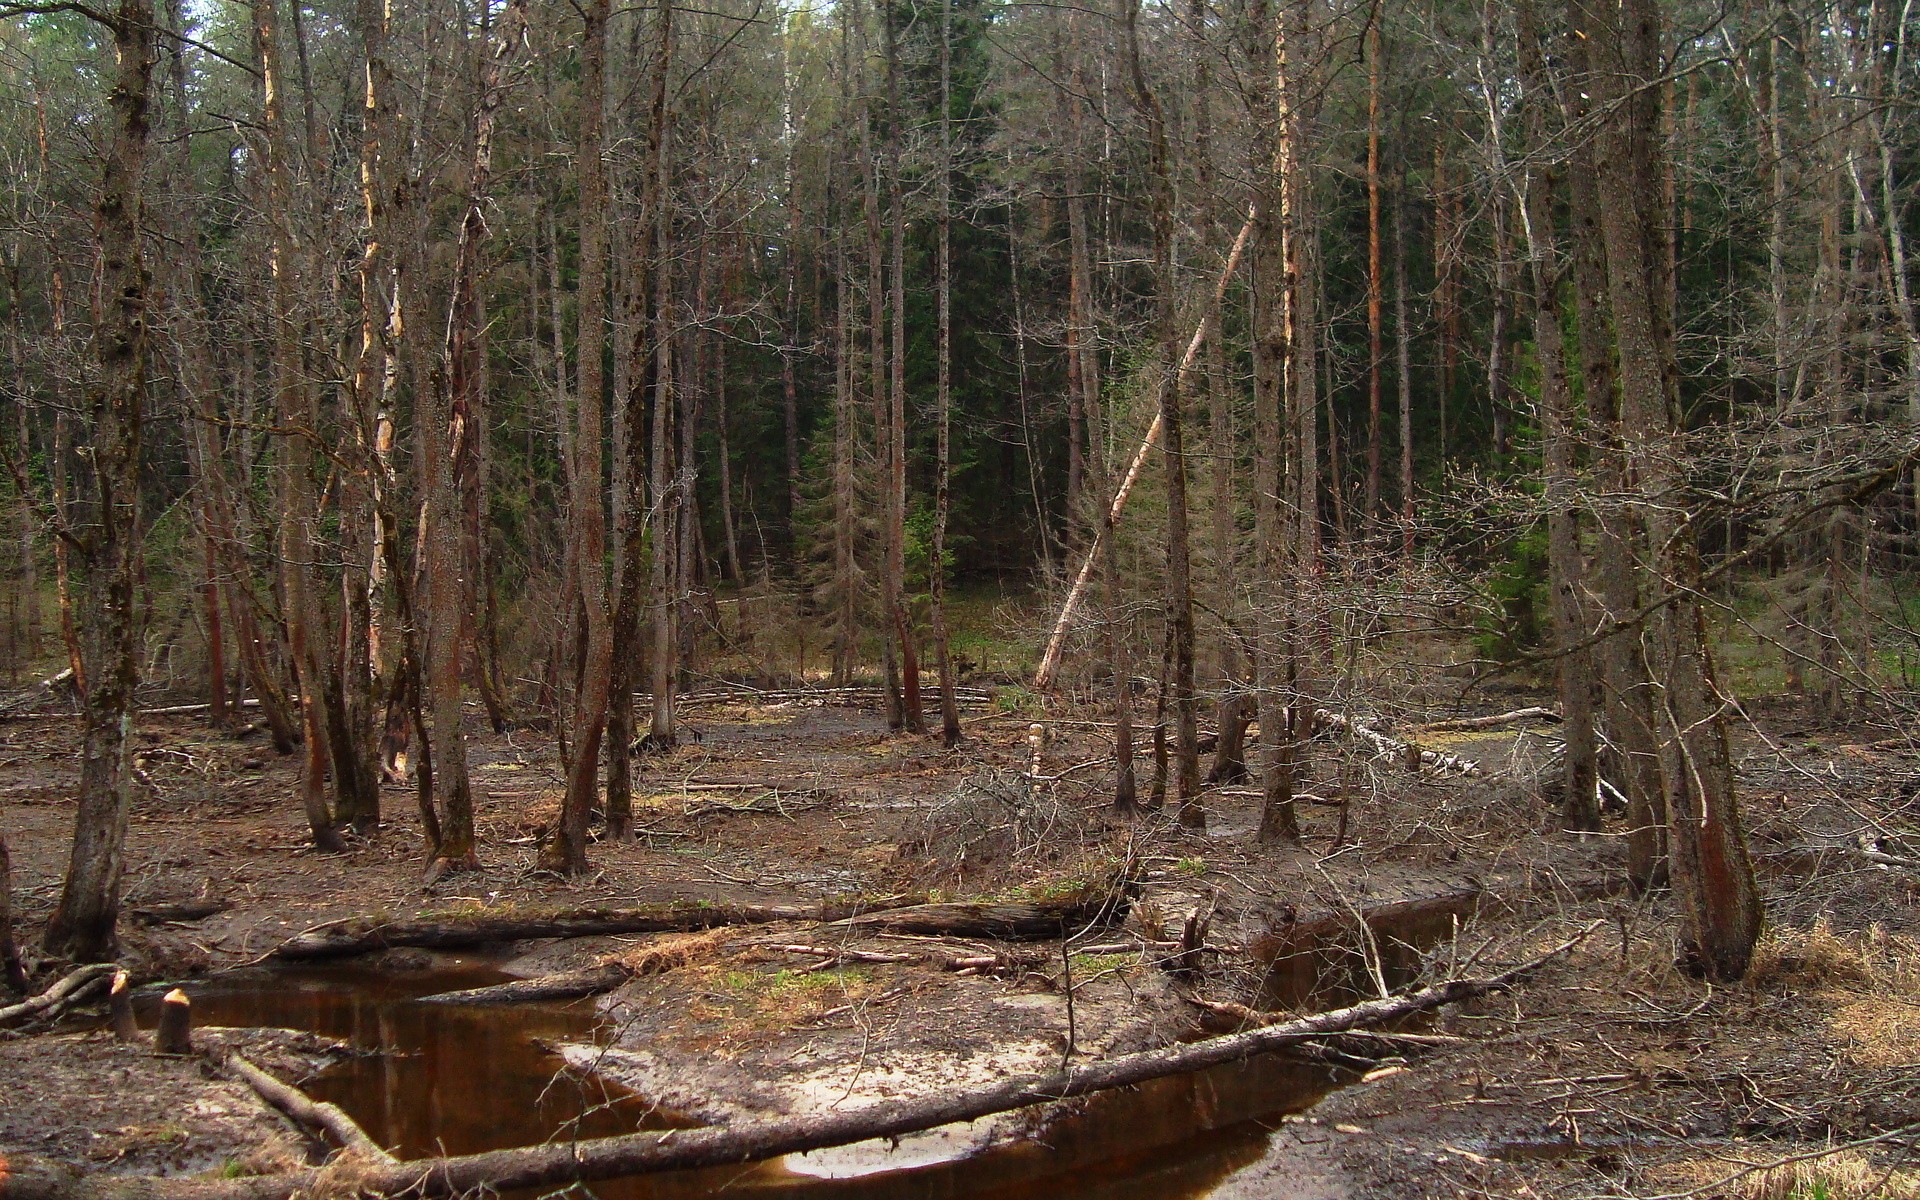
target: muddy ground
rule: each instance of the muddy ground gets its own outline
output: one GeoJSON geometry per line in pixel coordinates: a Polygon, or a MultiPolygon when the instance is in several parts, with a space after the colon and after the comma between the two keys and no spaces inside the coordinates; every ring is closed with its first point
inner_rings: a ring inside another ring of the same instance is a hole
{"type": "MultiPolygon", "coordinates": [[[[1124,927],[1089,931],[1072,946],[919,939],[803,923],[733,929],[692,941],[668,965],[600,998],[601,1036],[555,1042],[554,1052],[691,1120],[834,1110],[1156,1045],[1228,1026],[1199,1000],[1307,1010],[1445,973],[1491,973],[1592,925],[1586,942],[1512,993],[1439,1015],[1417,1043],[1385,1042],[1359,1062],[1351,1045],[1311,1066],[1323,1087],[1350,1082],[1302,1115],[1266,1115],[1277,1136],[1163,1194],[1354,1196],[1747,1194],[1743,1167],[1920,1123],[1920,873],[1866,860],[1856,835],[1898,838],[1920,826],[1920,750],[1867,720],[1822,730],[1793,705],[1753,706],[1740,734],[1745,808],[1773,927],[1750,982],[1713,989],[1676,970],[1667,902],[1622,895],[1618,837],[1577,841],[1553,832],[1537,780],[1552,751],[1551,728],[1423,736],[1423,743],[1478,761],[1480,776],[1413,774],[1329,735],[1308,770],[1304,850],[1259,846],[1257,798],[1245,785],[1212,789],[1204,834],[1154,815],[1129,824],[1105,812],[1100,712],[1050,716],[1038,802],[1020,803],[1035,713],[970,707],[962,748],[887,733],[877,713],[859,707],[787,703],[701,707],[688,714],[699,739],[641,763],[636,840],[593,847],[594,877],[574,884],[535,870],[535,839],[559,804],[558,764],[541,734],[474,732],[471,757],[485,868],[424,887],[412,793],[390,788],[381,834],[337,857],[305,849],[293,761],[186,714],[141,722],[143,786],[129,832],[124,961],[142,983],[169,983],[258,962],[286,937],[333,919],[682,901],[791,903],[908,893],[1044,898],[1122,863],[1141,883],[1124,927]],[[1453,897],[1370,959],[1359,936],[1301,938],[1298,928],[1358,930],[1351,915],[1404,900],[1453,897]],[[1176,937],[1195,911],[1210,918],[1204,972],[1176,979],[1149,942],[1176,937]],[[905,962],[826,961],[793,945],[918,957],[905,962]],[[997,953],[993,968],[958,974],[943,960],[997,953]]],[[[118,1045],[83,1017],[0,1043],[0,1150],[49,1154],[98,1170],[260,1170],[309,1152],[241,1086],[193,1064],[118,1045]]],[[[70,721],[37,718],[0,724],[0,823],[13,847],[15,907],[29,936],[53,905],[69,834],[78,742],[70,721]]],[[[500,948],[507,971],[530,976],[642,950],[656,938],[600,938],[500,948]]],[[[921,1139],[931,1158],[1034,1129],[1025,1115],[921,1139]]],[[[290,1079],[311,1078],[328,1060],[315,1046],[290,1045],[275,1060],[290,1079]]],[[[1863,1149],[1868,1164],[1891,1170],[1919,1154],[1906,1134],[1863,1149]]]]}

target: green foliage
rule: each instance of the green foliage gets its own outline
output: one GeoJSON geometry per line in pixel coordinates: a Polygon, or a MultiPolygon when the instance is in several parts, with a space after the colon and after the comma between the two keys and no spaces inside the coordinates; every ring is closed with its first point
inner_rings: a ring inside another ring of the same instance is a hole
{"type": "Polygon", "coordinates": [[[1537,522],[1515,536],[1507,546],[1504,559],[1497,564],[1486,586],[1496,605],[1494,612],[1484,619],[1474,641],[1481,656],[1506,661],[1542,644],[1549,609],[1547,529],[1544,522],[1537,522]]]}
{"type": "Polygon", "coordinates": [[[1008,715],[1037,715],[1042,711],[1040,697],[1029,689],[1018,684],[999,689],[995,694],[994,703],[996,711],[1008,715]]]}

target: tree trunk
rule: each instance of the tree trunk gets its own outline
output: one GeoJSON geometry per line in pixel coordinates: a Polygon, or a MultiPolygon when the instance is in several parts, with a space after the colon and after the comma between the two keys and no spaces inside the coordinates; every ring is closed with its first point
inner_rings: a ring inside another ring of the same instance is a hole
{"type": "Polygon", "coordinates": [[[906,457],[906,368],[905,259],[906,223],[903,166],[904,138],[899,80],[899,51],[894,10],[886,4],[878,7],[885,32],[887,107],[887,169],[889,210],[891,225],[890,304],[891,328],[889,406],[886,428],[886,557],[883,575],[884,601],[899,647],[903,702],[903,728],[916,736],[925,732],[917,642],[905,590],[905,549],[907,498],[906,457]]]}
{"type": "Polygon", "coordinates": [[[1128,56],[1135,102],[1147,122],[1152,179],[1150,206],[1154,233],[1156,332],[1164,375],[1159,386],[1159,418],[1166,475],[1167,523],[1165,598],[1170,653],[1175,735],[1175,770],[1179,823],[1190,828],[1206,827],[1198,761],[1197,704],[1194,661],[1195,641],[1191,580],[1186,463],[1183,424],[1183,376],[1175,303],[1173,191],[1173,171],[1163,109],[1144,72],[1138,32],[1139,0],[1126,0],[1128,56]]]}
{"type": "Polygon", "coordinates": [[[524,37],[527,15],[525,0],[510,0],[496,23],[480,75],[466,197],[451,282],[447,342],[428,378],[428,398],[420,418],[426,511],[428,647],[426,681],[431,710],[441,837],[428,876],[477,867],[471,787],[462,724],[463,695],[461,631],[463,627],[464,576],[474,565],[463,561],[462,519],[455,453],[472,413],[464,400],[470,380],[470,340],[477,335],[482,244],[488,232],[483,210],[490,194],[495,119],[504,98],[502,75],[524,37]]]}
{"type": "Polygon", "coordinates": [[[945,609],[946,541],[950,502],[951,452],[951,370],[952,348],[951,292],[951,177],[953,169],[951,117],[951,68],[952,0],[942,0],[940,38],[940,148],[937,196],[937,396],[936,400],[937,446],[935,512],[929,563],[930,615],[939,678],[942,739],[948,748],[958,744],[961,734],[945,609]]]}
{"type": "Polygon", "coordinates": [[[12,917],[10,875],[11,862],[4,833],[0,833],[0,982],[13,994],[23,996],[28,992],[29,982],[20,958],[14,938],[12,917]]]}
{"type": "MultiPolygon", "coordinates": [[[[1565,744],[1561,826],[1573,832],[1596,832],[1601,827],[1596,782],[1590,652],[1570,649],[1587,637],[1588,624],[1581,598],[1585,588],[1576,475],[1574,413],[1565,360],[1560,291],[1564,270],[1556,236],[1551,182],[1541,168],[1525,167],[1519,187],[1534,301],[1533,332],[1540,373],[1540,394],[1554,640],[1559,653],[1556,669],[1565,744]]],[[[1523,0],[1516,17],[1526,119],[1525,144],[1529,156],[1546,151],[1552,135],[1548,119],[1551,94],[1531,0],[1523,0]]]]}
{"type": "Polygon", "coordinates": [[[1665,280],[1665,237],[1660,211],[1659,79],[1660,20],[1655,0],[1624,0],[1617,28],[1607,28],[1608,9],[1590,15],[1583,0],[1575,0],[1579,28],[1588,33],[1603,68],[1592,73],[1596,103],[1621,103],[1622,119],[1602,132],[1599,183],[1615,201],[1602,207],[1601,220],[1620,365],[1628,459],[1635,476],[1634,502],[1647,529],[1655,586],[1676,589],[1676,599],[1649,619],[1647,634],[1654,676],[1664,683],[1657,718],[1662,778],[1669,816],[1671,874],[1684,947],[1693,965],[1712,980],[1736,980],[1745,974],[1763,917],[1740,820],[1726,728],[1726,705],[1716,683],[1699,596],[1701,575],[1696,530],[1691,526],[1687,473],[1680,443],[1678,373],[1665,280]]]}
{"type": "MultiPolygon", "coordinates": [[[[1595,151],[1590,140],[1576,145],[1569,175],[1575,274],[1574,292],[1580,335],[1581,376],[1589,414],[1603,439],[1594,461],[1595,578],[1598,604],[1610,621],[1625,621],[1641,604],[1635,565],[1642,536],[1631,508],[1622,501],[1628,482],[1612,334],[1606,252],[1599,224],[1602,205],[1595,151]]],[[[1627,806],[1628,875],[1635,889],[1643,892],[1666,880],[1666,819],[1654,733],[1650,675],[1637,638],[1622,636],[1603,640],[1594,650],[1613,762],[1627,806]]],[[[1591,110],[1590,49],[1585,38],[1568,38],[1569,125],[1583,121],[1591,110]]]]}
{"type": "Polygon", "coordinates": [[[1381,438],[1381,372],[1383,352],[1383,313],[1380,151],[1381,36],[1379,20],[1371,20],[1368,25],[1367,160],[1368,246],[1367,302],[1368,343],[1368,414],[1367,471],[1363,526],[1370,530],[1382,519],[1381,498],[1382,443],[1381,438]]]}
{"type": "Polygon", "coordinates": [[[304,754],[300,792],[313,846],[326,853],[345,850],[326,788],[332,750],[326,720],[329,685],[320,663],[320,614],[312,584],[312,562],[315,552],[311,466],[312,445],[319,437],[313,400],[301,359],[306,326],[299,314],[295,288],[305,270],[289,176],[293,156],[283,108],[286,78],[277,7],[273,0],[256,0],[253,6],[254,34],[262,79],[262,132],[266,145],[266,210],[273,215],[269,267],[273,296],[271,350],[276,423],[281,431],[275,466],[277,497],[277,552],[288,652],[296,682],[304,754]]]}
{"type": "Polygon", "coordinates": [[[1407,300],[1407,277],[1409,266],[1406,245],[1407,182],[1404,164],[1397,177],[1394,198],[1393,224],[1395,276],[1394,311],[1399,422],[1399,462],[1401,549],[1404,558],[1412,560],[1414,552],[1414,441],[1412,417],[1412,339],[1407,300]]]}
{"type": "MultiPolygon", "coordinates": [[[[658,171],[661,208],[646,216],[656,223],[658,263],[654,275],[654,352],[653,405],[649,472],[652,551],[650,566],[651,609],[650,744],[656,749],[670,748],[676,741],[674,698],[678,588],[686,586],[676,570],[680,555],[680,506],[684,501],[675,478],[674,449],[677,395],[676,340],[672,332],[674,317],[667,246],[668,218],[663,209],[668,168],[663,144],[658,171]]],[[[662,5],[662,20],[668,24],[661,39],[670,38],[670,6],[662,5]]]]}
{"type": "Polygon", "coordinates": [[[61,893],[43,940],[49,953],[75,961],[98,961],[114,952],[126,829],[131,801],[131,750],[140,632],[134,594],[140,568],[140,448],[148,363],[148,274],[142,252],[143,188],[149,137],[149,108],[155,37],[151,0],[118,0],[110,28],[118,60],[109,100],[114,119],[95,213],[103,288],[93,337],[100,370],[89,399],[93,492],[88,514],[71,526],[85,587],[78,621],[81,656],[88,669],[84,701],[79,794],[70,857],[61,893]]]}
{"type": "MultiPolygon", "coordinates": [[[[610,0],[590,0],[583,9],[576,158],[579,192],[577,390],[574,418],[565,431],[571,503],[568,542],[585,618],[585,651],[574,685],[570,724],[572,739],[566,761],[566,786],[561,811],[539,852],[542,867],[573,876],[588,870],[586,846],[589,815],[598,805],[601,749],[609,705],[612,640],[605,565],[606,537],[601,497],[608,197],[601,133],[606,104],[605,63],[610,0]]],[[[631,571],[636,565],[625,555],[622,566],[631,571]]]]}
{"type": "MultiPolygon", "coordinates": [[[[859,159],[863,190],[863,211],[867,239],[868,358],[869,398],[872,414],[875,485],[880,513],[878,547],[880,586],[879,606],[884,624],[892,624],[892,590],[890,584],[892,526],[891,517],[891,412],[887,391],[885,244],[880,208],[880,174],[872,141],[874,97],[864,69],[861,74],[859,159]]],[[[883,635],[884,709],[889,730],[902,730],[906,722],[896,638],[883,635]]],[[[885,8],[877,1],[871,6],[877,20],[890,21],[885,8]]]]}

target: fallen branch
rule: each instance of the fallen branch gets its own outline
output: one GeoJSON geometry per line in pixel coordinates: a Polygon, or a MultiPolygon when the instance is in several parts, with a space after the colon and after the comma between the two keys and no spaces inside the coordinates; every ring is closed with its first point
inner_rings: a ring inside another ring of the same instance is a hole
{"type": "Polygon", "coordinates": [[[269,1104],[302,1126],[330,1135],[343,1149],[376,1163],[389,1166],[396,1165],[398,1160],[377,1144],[346,1112],[330,1102],[317,1102],[298,1088],[284,1082],[252,1063],[237,1052],[229,1052],[223,1065],[243,1080],[269,1104]]]}
{"type": "Polygon", "coordinates": [[[93,963],[78,967],[59,980],[45,991],[15,1004],[0,1008],[0,1027],[39,1017],[51,1016],[82,999],[98,986],[110,980],[118,968],[112,963],[93,963]]]}
{"type": "Polygon", "coordinates": [[[1416,771],[1423,767],[1431,767],[1444,773],[1455,772],[1468,777],[1477,777],[1485,774],[1477,762],[1455,755],[1419,747],[1413,743],[1387,735],[1343,714],[1326,709],[1315,709],[1312,722],[1316,728],[1327,728],[1344,733],[1371,746],[1379,757],[1393,759],[1416,771]]]}
{"type": "Polygon", "coordinates": [[[1920,871],[1920,860],[1912,857],[1888,852],[1874,839],[1863,833],[1857,840],[1858,854],[1867,861],[1878,865],[1920,871]]]}
{"type": "MultiPolygon", "coordinates": [[[[40,681],[0,702],[0,720],[29,715],[25,710],[41,699],[70,684],[74,677],[74,670],[70,667],[40,681]]],[[[58,714],[30,714],[52,716],[72,716],[71,712],[58,714]]]]}
{"type": "Polygon", "coordinates": [[[363,917],[330,922],[304,931],[269,951],[265,958],[308,960],[349,956],[396,947],[452,949],[541,938],[569,938],[623,934],[691,932],[728,926],[790,921],[832,921],[921,903],[922,897],[893,897],[814,905],[775,905],[673,904],[626,909],[579,909],[545,913],[515,913],[389,921],[363,917]]]}
{"type": "Polygon", "coordinates": [[[762,947],[767,950],[782,953],[817,956],[832,964],[843,962],[855,962],[873,964],[889,964],[924,961],[928,956],[909,953],[890,953],[799,944],[790,944],[762,947]]]}
{"type": "Polygon", "coordinates": [[[1421,733],[1483,730],[1531,721],[1543,721],[1556,724],[1562,721],[1561,715],[1552,709],[1539,706],[1532,706],[1492,715],[1450,719],[1415,726],[1408,732],[1421,733]]]}
{"type": "MultiPolygon", "coordinates": [[[[1411,993],[1366,1002],[1231,1035],[1074,1066],[1052,1074],[1020,1077],[968,1091],[945,1090],[908,1100],[746,1124],[639,1133],[403,1163],[353,1172],[354,1188],[368,1194],[448,1197],[481,1189],[559,1188],[578,1183],[658,1172],[735,1164],[914,1132],[1226,1064],[1336,1034],[1385,1023],[1503,989],[1572,948],[1598,927],[1597,923],[1542,956],[1491,978],[1449,980],[1411,993]]],[[[306,1171],[247,1179],[137,1178],[80,1174],[48,1160],[22,1156],[0,1164],[0,1200],[288,1200],[297,1191],[315,1191],[329,1181],[322,1171],[306,1171]]]]}

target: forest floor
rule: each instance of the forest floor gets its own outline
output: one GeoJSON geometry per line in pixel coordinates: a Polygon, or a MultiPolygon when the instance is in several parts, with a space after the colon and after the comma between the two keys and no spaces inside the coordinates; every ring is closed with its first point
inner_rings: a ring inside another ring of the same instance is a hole
{"type": "MultiPolygon", "coordinates": [[[[1333,803],[1301,805],[1304,849],[1260,846],[1257,794],[1244,785],[1209,790],[1204,833],[1158,815],[1121,822],[1106,809],[1107,736],[1096,710],[1048,716],[1039,789],[1028,792],[1030,712],[970,707],[961,748],[889,733],[873,710],[808,702],[706,706],[688,713],[689,739],[638,764],[635,840],[593,846],[594,876],[572,884],[535,869],[535,838],[556,811],[562,785],[550,743],[531,731],[471,737],[483,869],[425,886],[411,791],[389,788],[381,833],[334,857],[310,852],[296,796],[297,762],[187,715],[141,721],[141,786],[128,839],[123,961],[141,983],[172,983],[258,963],[285,939],[340,917],[441,917],[669,902],[800,904],[904,894],[1046,900],[1122,866],[1139,884],[1124,925],[1023,945],[798,922],[677,935],[534,941],[496,949],[488,960],[512,976],[538,975],[653,948],[656,968],[598,999],[599,1036],[556,1040],[551,1050],[691,1121],[831,1111],[1224,1031],[1232,1023],[1199,1000],[1308,1011],[1427,977],[1491,973],[1591,927],[1585,942],[1511,992],[1449,1010],[1357,1060],[1350,1041],[1274,1081],[1206,1079],[1126,1120],[1083,1102],[1108,1133],[1135,1151],[1258,1117],[1257,1132],[1143,1185],[1069,1194],[1303,1197],[1413,1196],[1789,1195],[1785,1171],[1891,1171],[1883,1196],[1920,1188],[1920,873],[1867,860],[1856,836],[1909,837],[1920,824],[1920,749],[1868,720],[1825,729],[1786,701],[1751,705],[1737,736],[1746,819],[1767,896],[1770,931],[1748,982],[1713,988],[1675,969],[1670,905],[1624,894],[1619,839],[1557,835],[1538,786],[1551,729],[1423,736],[1421,743],[1477,760],[1481,775],[1417,773],[1370,758],[1332,733],[1315,746],[1303,788],[1333,803]],[[1196,912],[1209,919],[1203,972],[1169,972],[1166,945],[1196,912]],[[1730,1180],[1747,1166],[1900,1131],[1858,1150],[1730,1180]],[[1236,1092],[1255,1085],[1283,1090],[1250,1106],[1236,1092]],[[955,972],[950,959],[990,956],[987,967],[955,972]]],[[[118,1044],[84,1017],[0,1043],[0,1148],[126,1171],[260,1170],[300,1153],[239,1084],[118,1044]]],[[[78,738],[69,720],[0,723],[0,824],[12,845],[16,918],[29,938],[53,906],[70,833],[78,738]]],[[[1024,1115],[935,1132],[888,1149],[887,1166],[944,1160],[1037,1127],[1024,1115]]],[[[286,1038],[256,1048],[292,1078],[309,1078],[331,1058],[321,1047],[286,1038]]],[[[855,1152],[807,1156],[818,1174],[857,1173],[874,1163],[855,1152]]],[[[388,950],[375,964],[396,971],[434,966],[448,956],[388,950]]],[[[1062,1154],[1077,1117],[1055,1114],[1041,1138],[1062,1154]]],[[[1033,1169],[1014,1158],[986,1195],[1033,1169]]]]}

